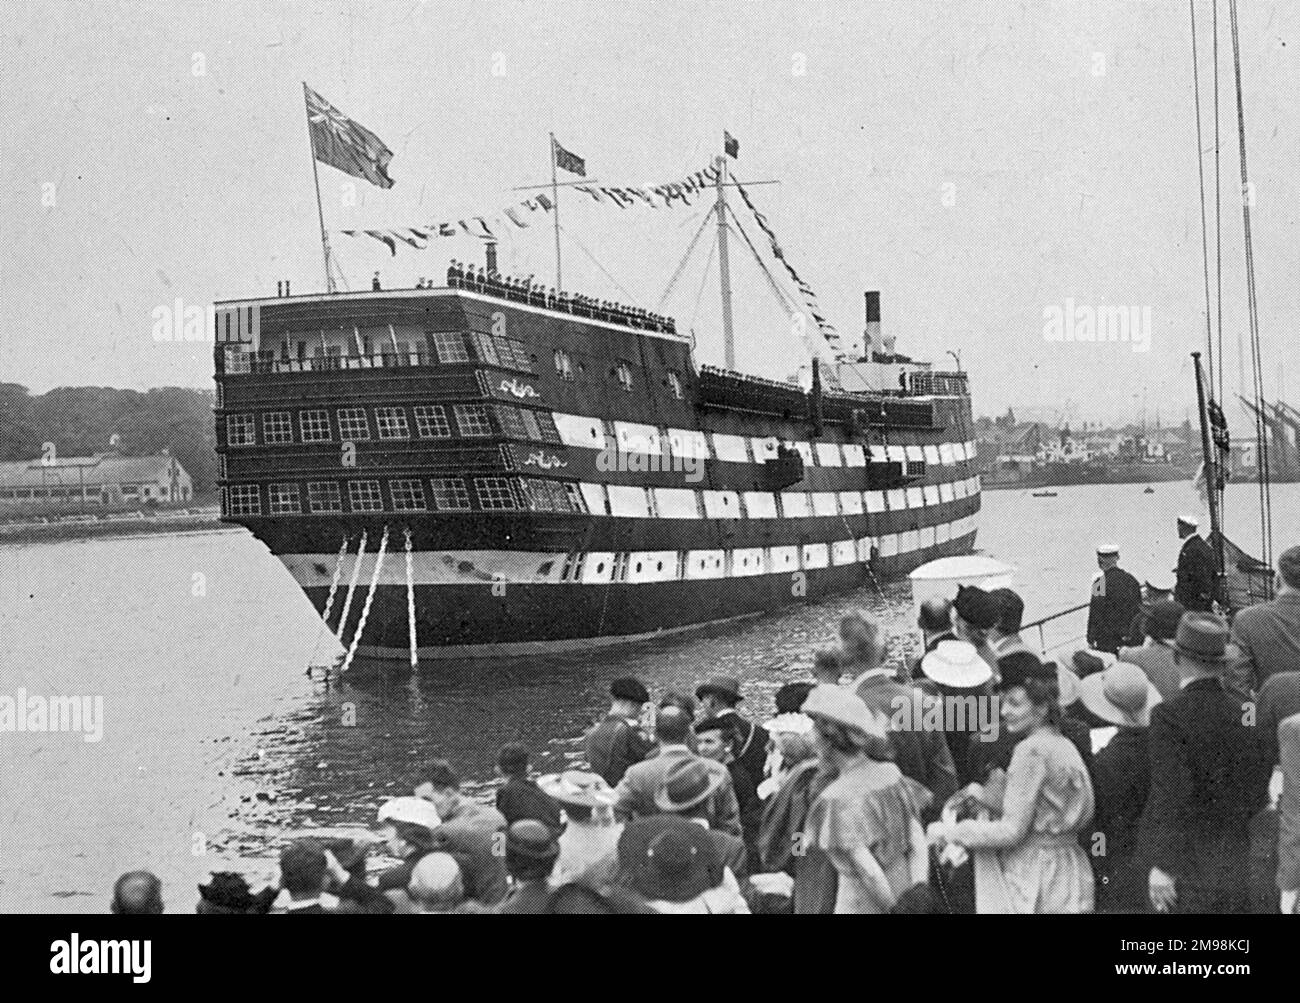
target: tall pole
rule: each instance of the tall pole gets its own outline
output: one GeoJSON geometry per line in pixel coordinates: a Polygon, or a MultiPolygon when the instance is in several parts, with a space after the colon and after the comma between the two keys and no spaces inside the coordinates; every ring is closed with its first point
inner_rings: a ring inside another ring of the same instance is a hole
{"type": "Polygon", "coordinates": [[[716,205],[718,236],[719,268],[720,272],[725,365],[728,370],[734,370],[736,366],[732,311],[732,298],[727,237],[728,229],[725,216],[726,210],[725,194],[726,172],[726,158],[725,153],[716,160],[718,176],[716,184],[716,205]]]}
{"type": "Polygon", "coordinates": [[[556,142],[552,131],[550,135],[550,155],[551,161],[553,214],[556,268],[556,290],[557,296],[562,290],[561,254],[559,208],[556,156],[556,142]]]}
{"type": "Polygon", "coordinates": [[[317,159],[313,132],[311,127],[310,108],[307,85],[303,80],[304,100],[307,107],[309,140],[311,148],[311,157],[313,172],[324,261],[327,291],[332,294],[335,290],[333,279],[330,269],[330,251],[327,234],[323,218],[323,211],[319,181],[317,159]]]}
{"type": "Polygon", "coordinates": [[[1219,483],[1218,461],[1212,449],[1200,352],[1193,352],[1198,402],[1207,501],[1210,513],[1211,535],[1215,564],[1215,583],[1213,593],[1214,599],[1226,604],[1226,597],[1223,592],[1224,564],[1224,549],[1218,501],[1219,483]]]}

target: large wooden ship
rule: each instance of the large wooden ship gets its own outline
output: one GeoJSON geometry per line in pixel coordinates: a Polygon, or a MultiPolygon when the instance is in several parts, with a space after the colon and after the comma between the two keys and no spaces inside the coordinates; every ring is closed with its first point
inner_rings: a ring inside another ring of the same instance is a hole
{"type": "Polygon", "coordinates": [[[222,519],[245,526],[281,560],[312,601],[341,639],[354,635],[365,604],[342,599],[348,584],[367,589],[385,532],[389,543],[358,649],[362,655],[406,657],[410,631],[404,543],[410,533],[416,635],[421,655],[505,654],[638,638],[729,619],[902,575],[928,560],[972,550],[981,498],[966,377],[910,362],[859,361],[839,382],[876,378],[877,390],[810,390],[695,364],[689,338],[638,311],[559,300],[510,284],[453,273],[447,287],[234,300],[217,305],[216,379],[222,519]]]}

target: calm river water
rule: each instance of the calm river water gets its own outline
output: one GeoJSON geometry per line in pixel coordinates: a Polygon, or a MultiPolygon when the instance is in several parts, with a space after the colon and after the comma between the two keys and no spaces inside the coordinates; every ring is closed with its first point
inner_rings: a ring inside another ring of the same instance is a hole
{"type": "MultiPolygon", "coordinates": [[[[513,739],[530,746],[538,769],[556,769],[579,754],[582,731],[604,708],[608,680],[636,673],[656,692],[721,672],[742,677],[753,714],[767,715],[775,686],[806,674],[814,648],[831,643],[840,612],[858,606],[883,619],[894,633],[897,654],[913,643],[908,586],[898,583],[714,630],[588,654],[500,662],[428,663],[417,676],[361,667],[344,681],[307,677],[306,665],[332,661],[339,648],[279,561],[242,530],[0,547],[0,693],[103,696],[103,738],[89,743],[80,734],[0,733],[0,911],[104,912],[115,875],[142,866],[161,875],[169,911],[192,912],[198,884],[213,870],[242,869],[255,878],[272,876],[282,836],[303,828],[365,828],[383,798],[410,791],[430,757],[445,756],[485,795],[497,747],[513,739]]],[[[978,543],[981,550],[1015,565],[1029,621],[1087,600],[1097,541],[1120,545],[1123,565],[1140,578],[1173,568],[1178,547],[1173,523],[1176,512],[1200,508],[1190,483],[1172,483],[1146,496],[1141,485],[1060,487],[1056,498],[1034,498],[1026,491],[985,492],[978,543]]],[[[1255,487],[1240,485],[1229,489],[1229,535],[1251,552],[1260,549],[1255,487]]],[[[1274,543],[1279,549],[1300,537],[1300,485],[1274,488],[1274,543]]],[[[1058,623],[1047,641],[1068,641],[1083,632],[1082,615],[1058,623]]]]}

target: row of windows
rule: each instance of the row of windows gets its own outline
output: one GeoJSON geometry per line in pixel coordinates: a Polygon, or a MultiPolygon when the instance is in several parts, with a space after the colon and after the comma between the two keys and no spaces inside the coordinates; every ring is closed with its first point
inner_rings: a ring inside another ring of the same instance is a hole
{"type": "Polygon", "coordinates": [[[874,557],[889,557],[938,546],[967,536],[977,528],[973,517],[965,517],[951,522],[907,532],[824,543],[718,550],[692,550],[645,552],[581,552],[565,554],[562,563],[548,557],[539,564],[536,572],[555,581],[588,584],[637,583],[735,577],[785,573],[867,562],[874,557]]]}
{"type": "MultiPolygon", "coordinates": [[[[560,435],[549,412],[520,408],[510,405],[454,404],[449,417],[447,405],[414,405],[410,411],[416,437],[423,439],[450,438],[453,434],[453,417],[456,431],[461,437],[487,437],[498,433],[508,438],[560,445],[560,435]]],[[[375,406],[373,428],[378,439],[384,441],[407,440],[412,437],[412,424],[405,406],[375,406]]],[[[370,441],[372,426],[369,409],[362,407],[338,408],[335,413],[339,441],[370,441]]],[[[334,441],[330,413],[327,409],[311,409],[297,412],[298,442],[317,443],[334,441]]],[[[261,414],[262,445],[290,444],[294,442],[294,412],[280,411],[261,414]]],[[[226,415],[227,443],[231,446],[257,446],[257,416],[250,413],[226,415]]]]}
{"type": "Polygon", "coordinates": [[[863,467],[868,463],[904,463],[912,472],[930,466],[952,465],[976,458],[975,442],[916,445],[864,445],[853,443],[783,441],[774,436],[756,437],[659,427],[651,425],[559,413],[552,415],[564,445],[597,449],[616,448],[623,451],[697,459],[715,459],[727,462],[762,463],[776,457],[781,444],[799,451],[806,467],[863,467]]]}
{"type": "MultiPolygon", "coordinates": [[[[743,492],[550,481],[536,478],[480,477],[472,479],[478,511],[572,512],[635,518],[718,519],[836,517],[922,509],[974,496],[980,492],[980,477],[976,476],[952,483],[877,491],[808,492],[743,492]]],[[[418,479],[390,479],[386,503],[379,480],[349,480],[346,485],[349,512],[471,511],[471,495],[465,478],[435,478],[428,482],[418,479]]],[[[343,513],[343,490],[337,481],[308,482],[306,511],[313,514],[343,513]]],[[[270,484],[266,512],[272,515],[302,514],[303,510],[298,484],[270,484]]],[[[262,501],[258,485],[232,485],[229,489],[230,515],[262,515],[262,501]]]]}
{"type": "Polygon", "coordinates": [[[421,347],[418,341],[398,340],[396,334],[380,335],[376,342],[371,335],[354,331],[340,336],[336,331],[330,340],[303,339],[296,341],[296,360],[290,356],[295,350],[287,335],[282,336],[278,350],[268,347],[254,353],[250,346],[239,344],[226,346],[224,370],[230,374],[328,369],[423,365],[431,361],[430,353],[442,364],[476,362],[531,373],[535,372],[534,361],[522,340],[479,332],[427,332],[428,349],[421,347]]]}
{"type": "Polygon", "coordinates": [[[646,488],[629,485],[582,483],[581,488],[589,512],[619,517],[648,518],[793,518],[850,516],[925,508],[974,496],[980,492],[980,477],[976,476],[955,482],[879,491],[806,492],[794,491],[777,493],[753,491],[743,492],[678,488],[646,488]]]}
{"type": "Polygon", "coordinates": [[[298,483],[271,483],[264,492],[259,484],[236,484],[221,488],[222,514],[232,516],[282,515],[393,512],[438,512],[497,511],[586,512],[583,496],[576,483],[492,476],[468,478],[398,479],[387,480],[311,481],[306,484],[305,497],[298,483]]]}

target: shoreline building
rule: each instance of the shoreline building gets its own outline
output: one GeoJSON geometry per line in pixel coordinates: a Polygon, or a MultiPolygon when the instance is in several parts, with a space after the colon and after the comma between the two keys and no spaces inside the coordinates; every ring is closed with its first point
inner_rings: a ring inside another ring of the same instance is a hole
{"type": "Polygon", "coordinates": [[[111,452],[85,457],[63,457],[48,463],[38,459],[0,463],[0,509],[62,509],[89,505],[106,506],[138,504],[165,504],[188,501],[193,497],[192,479],[176,458],[165,453],[152,456],[126,457],[111,452]]]}

